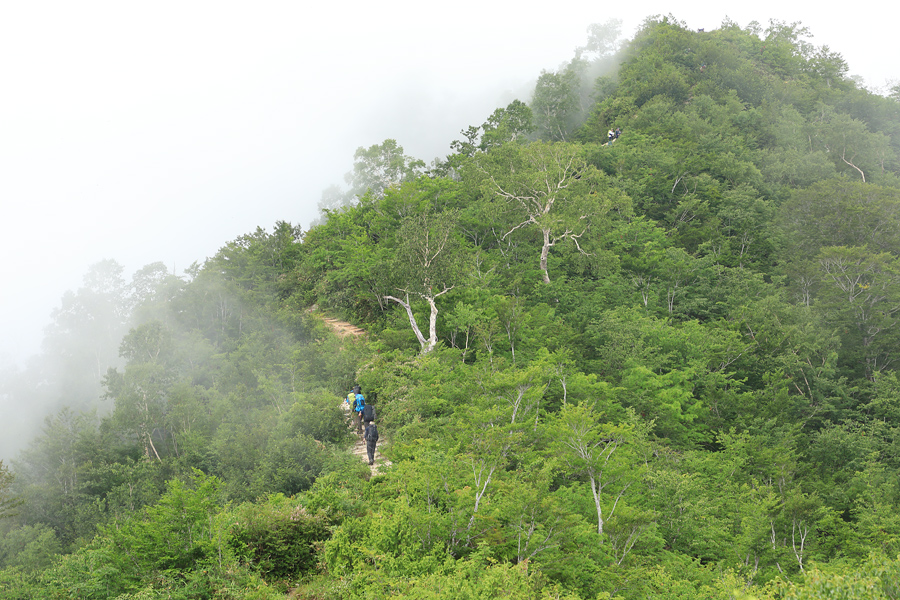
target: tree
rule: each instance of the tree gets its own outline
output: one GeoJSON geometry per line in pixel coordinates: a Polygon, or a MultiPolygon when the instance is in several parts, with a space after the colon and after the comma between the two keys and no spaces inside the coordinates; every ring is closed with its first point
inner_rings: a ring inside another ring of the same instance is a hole
{"type": "Polygon", "coordinates": [[[580,246],[580,241],[592,225],[599,224],[598,219],[613,209],[627,209],[628,201],[624,194],[608,186],[604,177],[594,166],[587,163],[577,146],[564,143],[535,142],[524,146],[508,144],[480,158],[475,164],[480,176],[485,193],[498,199],[512,220],[500,239],[504,240],[520,229],[533,227],[539,230],[542,237],[539,266],[545,283],[550,283],[548,260],[550,248],[570,240],[583,253],[588,253],[580,246]]]}
{"type": "Polygon", "coordinates": [[[882,133],[868,131],[866,124],[846,114],[836,113],[831,107],[821,106],[819,118],[813,124],[813,138],[835,163],[840,168],[842,164],[852,168],[860,177],[864,184],[867,180],[866,171],[871,175],[884,170],[884,164],[893,158],[888,137],[882,133]]]}
{"type": "Polygon", "coordinates": [[[532,110],[527,105],[519,100],[514,100],[505,108],[497,108],[483,125],[482,148],[486,150],[510,142],[525,142],[527,137],[535,128],[532,110]]]}
{"type": "Polygon", "coordinates": [[[597,524],[597,531],[601,545],[604,540],[604,526],[614,515],[620,501],[631,486],[640,480],[642,469],[642,455],[647,436],[647,426],[639,422],[632,411],[629,422],[618,424],[600,422],[601,417],[587,404],[568,404],[562,408],[556,420],[558,452],[573,473],[585,476],[593,498],[597,524]]]}
{"type": "Polygon", "coordinates": [[[874,251],[900,253],[900,189],[855,181],[845,178],[836,178],[818,182],[806,188],[795,190],[790,200],[780,207],[777,223],[782,230],[784,238],[785,257],[791,260],[814,257],[821,248],[831,246],[867,246],[874,251]]]}
{"type": "Polygon", "coordinates": [[[117,349],[123,335],[127,332],[130,309],[127,284],[122,276],[123,266],[112,260],[104,260],[91,266],[83,279],[83,285],[75,292],[69,291],[64,294],[59,307],[52,312],[52,322],[45,331],[43,350],[54,370],[49,382],[59,388],[53,391],[58,395],[56,409],[64,405],[77,408],[91,405],[100,397],[102,378],[108,368],[117,364],[117,349]]]}
{"type": "Polygon", "coordinates": [[[21,503],[21,501],[13,497],[11,491],[13,476],[1,459],[0,461],[0,519],[13,516],[13,509],[21,503]]]}
{"type": "Polygon", "coordinates": [[[586,55],[597,60],[609,57],[615,55],[619,50],[621,46],[621,31],[622,21],[619,19],[610,19],[603,23],[594,23],[587,27],[588,37],[588,41],[586,45],[577,49],[576,53],[578,57],[586,55]]]}
{"type": "Polygon", "coordinates": [[[466,139],[453,141],[450,145],[459,155],[471,157],[480,151],[486,151],[509,142],[523,143],[527,141],[527,137],[535,128],[532,110],[529,106],[519,100],[514,100],[505,108],[497,108],[480,127],[470,126],[461,132],[466,139]]]}
{"type": "Polygon", "coordinates": [[[87,518],[90,512],[84,505],[86,499],[82,491],[85,464],[92,447],[88,441],[97,430],[94,415],[64,409],[46,419],[42,435],[34,439],[29,447],[20,454],[15,463],[16,485],[25,501],[22,508],[27,523],[41,522],[53,527],[63,544],[71,543],[80,535],[85,535],[93,529],[93,522],[87,518]]]}
{"type": "Polygon", "coordinates": [[[889,253],[870,252],[866,247],[830,247],[822,249],[818,257],[823,282],[818,297],[818,305],[825,309],[829,321],[855,333],[852,337],[861,343],[866,376],[870,377],[893,362],[895,344],[882,342],[883,338],[894,329],[900,309],[900,261],[889,253]]]}
{"type": "Polygon", "coordinates": [[[171,285],[182,280],[169,272],[165,264],[161,262],[155,262],[144,266],[133,274],[130,287],[131,297],[131,305],[135,308],[148,305],[163,305],[171,296],[165,293],[171,285]]]}
{"type": "Polygon", "coordinates": [[[888,91],[888,97],[893,100],[900,102],[900,82],[895,80],[890,83],[890,87],[888,91]]]}
{"type": "Polygon", "coordinates": [[[24,525],[11,530],[0,536],[0,565],[8,567],[14,566],[19,567],[26,571],[36,571],[49,567],[53,561],[62,551],[61,545],[53,529],[43,523],[32,525],[24,525]]]}
{"type": "Polygon", "coordinates": [[[127,521],[106,527],[100,540],[107,545],[107,566],[119,568],[121,582],[149,580],[171,570],[187,572],[197,567],[195,563],[206,564],[210,569],[221,565],[228,537],[220,520],[216,518],[221,481],[195,470],[191,483],[186,484],[178,480],[169,480],[167,492],[157,504],[145,508],[127,521]]]}
{"type": "Polygon", "coordinates": [[[576,69],[572,65],[558,73],[543,71],[536,84],[531,104],[538,132],[543,138],[554,141],[566,141],[575,125],[575,121],[582,113],[579,101],[580,80],[576,69]]]}
{"type": "Polygon", "coordinates": [[[455,213],[440,213],[429,211],[408,217],[401,224],[399,235],[399,246],[394,265],[394,288],[403,293],[403,298],[386,293],[383,298],[397,303],[405,309],[422,354],[430,352],[437,345],[437,319],[439,313],[436,300],[453,289],[464,270],[463,257],[459,251],[460,246],[455,234],[455,213]],[[419,326],[412,307],[410,296],[419,298],[427,302],[430,310],[428,321],[428,338],[426,339],[419,326]]]}
{"type": "Polygon", "coordinates": [[[350,194],[359,197],[369,191],[377,197],[381,197],[387,188],[413,179],[423,173],[425,166],[424,161],[405,155],[402,147],[393,139],[387,139],[381,144],[377,144],[367,148],[359,147],[354,154],[354,163],[353,170],[344,177],[350,187],[350,194]]]}
{"type": "Polygon", "coordinates": [[[114,400],[115,404],[113,419],[123,428],[136,438],[143,448],[145,458],[162,459],[154,441],[154,435],[164,428],[168,394],[175,378],[169,365],[172,361],[172,341],[170,333],[159,322],[152,322],[134,329],[125,337],[121,345],[120,354],[129,361],[122,374],[115,368],[110,369],[104,382],[107,389],[106,398],[114,400]]]}
{"type": "Polygon", "coordinates": [[[888,558],[881,554],[874,553],[863,564],[857,565],[823,566],[810,569],[803,581],[783,585],[781,590],[777,593],[760,596],[766,600],[777,598],[788,600],[891,600],[897,597],[897,591],[900,586],[900,558],[888,558]]]}

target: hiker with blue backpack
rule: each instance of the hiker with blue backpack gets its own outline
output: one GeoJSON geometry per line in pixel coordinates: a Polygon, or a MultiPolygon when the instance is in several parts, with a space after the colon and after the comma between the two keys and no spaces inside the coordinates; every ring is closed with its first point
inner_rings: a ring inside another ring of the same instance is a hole
{"type": "Polygon", "coordinates": [[[370,403],[366,403],[363,409],[362,415],[362,419],[365,425],[365,429],[363,437],[366,443],[369,465],[373,465],[375,461],[375,452],[376,444],[379,438],[378,430],[374,422],[377,416],[374,405],[370,403]]]}
{"type": "Polygon", "coordinates": [[[363,432],[363,413],[366,406],[365,399],[361,391],[361,388],[358,384],[353,387],[352,391],[348,393],[346,401],[354,415],[353,419],[355,420],[357,433],[361,435],[363,432]]]}

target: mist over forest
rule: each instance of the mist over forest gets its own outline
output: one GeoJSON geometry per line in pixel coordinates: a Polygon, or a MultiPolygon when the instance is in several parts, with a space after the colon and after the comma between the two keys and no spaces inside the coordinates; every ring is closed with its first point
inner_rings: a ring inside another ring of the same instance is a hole
{"type": "MultiPolygon", "coordinates": [[[[627,38],[616,19],[592,25],[567,60],[536,72],[526,88],[483,92],[487,107],[448,139],[436,140],[437,127],[413,110],[405,127],[428,133],[408,144],[400,134],[359,145],[339,176],[316,191],[317,213],[302,225],[286,217],[247,226],[208,256],[176,271],[164,260],[129,269],[113,258],[96,261],[54,307],[38,354],[0,374],[0,598],[397,598],[736,599],[897,598],[900,587],[900,380],[897,376],[900,308],[900,85],[872,91],[853,75],[838,48],[814,44],[813,32],[797,21],[690,27],[672,15],[649,17],[627,38]],[[350,428],[345,399],[356,383],[377,410],[379,460],[368,464],[353,453],[364,443],[350,428]],[[358,335],[337,335],[335,320],[357,328],[358,335]]],[[[427,102],[413,82],[396,86],[399,105],[427,102]]],[[[459,105],[447,119],[477,110],[459,105]]]]}

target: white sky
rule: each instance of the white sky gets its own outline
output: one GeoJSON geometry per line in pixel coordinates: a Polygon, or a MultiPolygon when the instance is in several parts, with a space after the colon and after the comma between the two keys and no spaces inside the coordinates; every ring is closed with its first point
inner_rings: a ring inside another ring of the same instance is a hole
{"type": "Polygon", "coordinates": [[[607,2],[562,0],[537,4],[471,0],[437,3],[406,0],[313,2],[73,1],[10,0],[0,5],[0,361],[36,352],[49,315],[65,291],[77,288],[88,266],[108,257],[125,265],[127,276],[145,264],[161,261],[178,271],[213,254],[225,243],[260,226],[269,229],[277,219],[309,226],[324,188],[342,181],[355,149],[395,137],[407,153],[427,161],[449,153],[449,144],[468,125],[481,123],[495,109],[524,94],[542,69],[555,69],[586,41],[586,26],[618,17],[628,37],[647,15],[670,13],[693,28],[715,29],[726,15],[743,27],[754,19],[765,26],[771,18],[804,23],[814,34],[813,42],[843,54],[852,72],[875,88],[900,75],[894,26],[900,13],[897,5],[868,10],[823,3],[762,0],[727,8],[725,2],[607,2]]]}

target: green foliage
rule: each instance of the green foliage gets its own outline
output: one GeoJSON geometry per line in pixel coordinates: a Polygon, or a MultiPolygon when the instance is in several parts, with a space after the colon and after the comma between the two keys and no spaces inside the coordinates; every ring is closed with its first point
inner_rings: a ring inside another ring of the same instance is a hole
{"type": "Polygon", "coordinates": [[[222,247],[209,261],[207,268],[215,269],[227,280],[235,284],[250,294],[258,302],[267,303],[272,298],[282,298],[288,291],[288,276],[294,268],[300,257],[301,228],[284,221],[277,221],[271,234],[259,227],[251,234],[241,236],[222,247]]]}
{"type": "Polygon", "coordinates": [[[56,536],[55,532],[44,524],[38,524],[33,526],[25,525],[6,531],[0,541],[0,567],[18,567],[27,572],[38,571],[50,566],[54,558],[62,552],[62,546],[56,536]]]}
{"type": "Polygon", "coordinates": [[[389,188],[416,177],[424,169],[425,165],[423,161],[404,155],[402,146],[392,139],[387,139],[381,144],[376,144],[366,149],[361,147],[355,151],[353,171],[347,174],[345,178],[347,182],[351,187],[349,194],[361,197],[369,192],[376,196],[381,196],[389,188]]]}
{"type": "Polygon", "coordinates": [[[747,584],[732,572],[717,574],[710,569],[694,562],[670,560],[665,564],[648,568],[645,578],[640,584],[643,597],[656,600],[700,600],[713,599],[730,600],[736,597],[734,592],[747,584]]]}
{"type": "Polygon", "coordinates": [[[310,436],[299,433],[280,437],[285,433],[283,429],[270,436],[266,449],[254,474],[252,489],[258,495],[270,490],[292,495],[308,488],[322,469],[324,456],[315,440],[310,436]]]}
{"type": "Polygon", "coordinates": [[[898,213],[898,189],[866,184],[841,178],[819,182],[809,187],[797,189],[790,200],[780,208],[777,222],[783,232],[785,259],[795,261],[799,258],[815,256],[821,248],[829,246],[868,246],[874,251],[900,252],[900,238],[897,233],[898,213]]]}
{"type": "MultiPolygon", "coordinates": [[[[777,597],[789,600],[816,600],[821,599],[862,600],[884,600],[897,598],[900,593],[900,577],[898,577],[900,561],[877,554],[873,554],[860,565],[841,565],[831,568],[825,567],[811,569],[800,582],[790,585],[784,585],[777,592],[777,597]]],[[[767,595],[762,597],[771,598],[776,596],[767,595]]]]}
{"type": "Polygon", "coordinates": [[[531,105],[539,135],[544,139],[551,141],[567,141],[578,120],[579,99],[578,94],[578,76],[574,64],[558,73],[543,71],[536,84],[531,105]]]}
{"type": "Polygon", "coordinates": [[[0,518],[6,518],[12,516],[14,508],[21,503],[21,500],[14,498],[11,493],[13,479],[13,475],[9,471],[8,467],[0,460],[0,518]]]}
{"type": "Polygon", "coordinates": [[[547,585],[546,580],[539,571],[529,570],[526,563],[517,566],[495,563],[485,551],[435,572],[413,577],[397,577],[374,570],[365,570],[352,575],[338,594],[338,598],[366,598],[387,596],[398,598],[421,599],[475,599],[504,598],[517,599],[548,598],[573,599],[579,597],[557,586],[547,585]]]}
{"type": "Polygon", "coordinates": [[[497,108],[480,127],[471,126],[461,132],[466,139],[465,141],[455,140],[450,145],[458,154],[454,157],[450,157],[448,162],[456,168],[459,164],[461,158],[474,156],[476,152],[488,150],[510,142],[522,143],[526,141],[527,137],[534,129],[534,119],[532,109],[524,103],[518,100],[514,100],[505,108],[497,108]]]}
{"type": "Polygon", "coordinates": [[[5,600],[30,600],[36,597],[40,592],[35,580],[37,578],[32,574],[28,573],[17,568],[5,568],[0,570],[0,599],[5,600]]]}
{"type": "Polygon", "coordinates": [[[471,176],[481,182],[483,193],[495,202],[504,224],[500,226],[503,233],[501,240],[510,237],[519,230],[537,230],[541,237],[539,256],[539,267],[542,271],[544,284],[550,282],[547,261],[551,247],[569,242],[581,249],[580,240],[593,228],[598,231],[602,230],[605,216],[612,211],[629,212],[630,204],[628,197],[611,186],[604,176],[585,160],[580,149],[572,144],[536,142],[523,146],[509,144],[479,158],[472,166],[471,176]]]}
{"type": "Polygon", "coordinates": [[[673,17],[652,17],[622,49],[620,69],[595,78],[618,59],[618,25],[593,26],[572,62],[539,77],[530,106],[515,100],[450,145],[455,153],[428,171],[392,140],[356,152],[350,192],[330,191],[322,222],[305,231],[284,221],[239,237],[178,279],[157,262],[139,270],[129,285],[113,261],[92,267],[81,289],[65,297],[48,332],[47,350],[62,366],[5,376],[0,392],[14,402],[45,407],[53,414],[42,433],[0,477],[0,598],[251,598],[298,597],[513,597],[574,599],[898,597],[894,556],[900,551],[897,347],[900,151],[897,103],[857,87],[838,53],[813,46],[802,24],[776,22],[693,32],[673,17]],[[357,381],[378,408],[382,458],[374,470],[351,454],[341,399],[357,381]],[[324,315],[352,320],[366,335],[337,337],[322,320],[324,315]],[[101,395],[113,403],[98,415],[81,410],[101,395]],[[605,143],[610,127],[623,129],[618,141],[605,143]]]}
{"type": "Polygon", "coordinates": [[[114,527],[107,527],[90,544],[64,557],[29,583],[36,597],[94,599],[113,597],[126,598],[195,598],[200,597],[269,599],[277,597],[276,592],[256,575],[238,563],[230,551],[228,526],[219,508],[217,496],[220,483],[198,472],[188,486],[176,480],[170,482],[166,493],[157,505],[148,507],[114,527]]]}
{"type": "Polygon", "coordinates": [[[191,568],[196,564],[215,559],[222,553],[221,526],[213,517],[218,510],[218,491],[221,485],[215,478],[205,476],[198,472],[193,481],[194,489],[177,480],[170,481],[166,492],[157,504],[146,508],[137,516],[115,527],[106,528],[104,533],[110,540],[111,546],[121,558],[120,568],[129,577],[135,580],[151,577],[156,573],[191,568]]]}
{"type": "Polygon", "coordinates": [[[329,536],[328,523],[323,512],[313,514],[295,500],[277,494],[267,497],[264,502],[243,504],[232,511],[233,524],[230,533],[230,543],[236,553],[250,561],[266,579],[291,580],[299,574],[313,571],[317,562],[316,551],[318,544],[329,536]]]}

